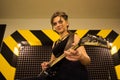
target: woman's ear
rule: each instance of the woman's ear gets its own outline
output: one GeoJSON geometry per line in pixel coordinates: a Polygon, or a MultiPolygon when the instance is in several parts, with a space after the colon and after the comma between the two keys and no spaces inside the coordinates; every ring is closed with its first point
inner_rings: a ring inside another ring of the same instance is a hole
{"type": "Polygon", "coordinates": [[[69,28],[69,24],[67,24],[67,28],[69,28]]]}

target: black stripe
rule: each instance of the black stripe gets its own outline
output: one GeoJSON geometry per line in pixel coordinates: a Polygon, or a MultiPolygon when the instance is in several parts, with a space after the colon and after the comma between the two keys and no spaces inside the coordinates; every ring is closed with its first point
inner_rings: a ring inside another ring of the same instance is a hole
{"type": "Polygon", "coordinates": [[[4,76],[3,76],[1,72],[0,73],[0,80],[6,80],[4,76]]]}
{"type": "Polygon", "coordinates": [[[97,33],[101,30],[89,30],[83,37],[87,36],[87,34],[96,35],[97,35],[97,33]]]}
{"type": "Polygon", "coordinates": [[[32,33],[41,41],[42,45],[52,45],[53,43],[53,41],[45,34],[40,30],[31,30],[32,33]]]}
{"type": "MultiPolygon", "coordinates": [[[[17,43],[22,43],[22,41],[26,41],[27,43],[27,40],[17,31],[16,31],[12,34],[11,35],[17,43]]],[[[31,45],[28,43],[26,44],[24,45],[31,45]]],[[[24,44],[24,43],[23,42],[23,44],[24,44]]]]}
{"type": "Polygon", "coordinates": [[[77,31],[75,30],[69,30],[70,32],[75,33],[77,31]]]}
{"type": "Polygon", "coordinates": [[[3,42],[3,47],[2,45],[1,53],[3,56],[11,66],[16,67],[17,61],[17,56],[9,49],[7,45],[3,42]]]}
{"type": "Polygon", "coordinates": [[[120,48],[119,51],[113,55],[112,55],[114,63],[114,67],[115,66],[120,64],[120,48]]]}
{"type": "Polygon", "coordinates": [[[4,24],[0,24],[0,52],[1,50],[1,49],[3,38],[6,27],[6,25],[4,24]]]}
{"type": "Polygon", "coordinates": [[[106,40],[108,40],[110,42],[114,42],[114,41],[118,36],[118,34],[114,31],[112,30],[106,38],[106,40]]]}

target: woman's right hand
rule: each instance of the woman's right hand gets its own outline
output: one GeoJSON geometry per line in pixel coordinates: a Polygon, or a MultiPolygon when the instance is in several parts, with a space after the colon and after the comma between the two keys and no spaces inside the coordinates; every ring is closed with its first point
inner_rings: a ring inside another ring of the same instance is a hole
{"type": "Polygon", "coordinates": [[[46,70],[48,68],[49,64],[49,62],[44,62],[42,63],[41,64],[42,70],[46,70]]]}

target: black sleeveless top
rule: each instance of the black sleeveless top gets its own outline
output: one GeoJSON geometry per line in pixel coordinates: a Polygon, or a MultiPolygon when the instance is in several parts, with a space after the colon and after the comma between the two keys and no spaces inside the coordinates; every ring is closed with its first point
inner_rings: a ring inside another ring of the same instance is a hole
{"type": "MultiPolygon", "coordinates": [[[[57,71],[55,77],[54,75],[54,80],[88,80],[87,70],[86,70],[85,66],[80,63],[80,61],[70,61],[65,58],[64,58],[59,62],[57,64],[57,71]]],[[[69,38],[69,35],[67,38],[62,41],[61,41],[54,45],[54,49],[53,47],[52,51],[55,56],[55,57],[59,57],[62,53],[63,55],[64,49],[65,47],[69,38]]]]}

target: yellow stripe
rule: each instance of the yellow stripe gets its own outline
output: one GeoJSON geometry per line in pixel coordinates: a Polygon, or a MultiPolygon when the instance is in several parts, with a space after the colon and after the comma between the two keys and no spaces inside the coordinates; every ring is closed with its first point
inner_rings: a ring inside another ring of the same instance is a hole
{"type": "Polygon", "coordinates": [[[14,67],[10,66],[8,62],[4,59],[4,58],[0,53],[0,71],[6,79],[7,80],[14,80],[15,73],[16,69],[14,67]]]}
{"type": "Polygon", "coordinates": [[[31,46],[34,45],[42,45],[42,44],[39,39],[35,36],[28,30],[18,30],[18,31],[27,41],[31,46]]]}
{"type": "Polygon", "coordinates": [[[102,30],[96,35],[101,36],[104,38],[107,36],[108,36],[108,34],[113,30],[102,30]]]}
{"type": "Polygon", "coordinates": [[[117,53],[120,48],[120,34],[114,41],[112,44],[111,53],[112,54],[113,54],[117,53]]]}
{"type": "Polygon", "coordinates": [[[77,33],[80,38],[81,38],[90,30],[78,30],[74,33],[77,33]]]}
{"type": "Polygon", "coordinates": [[[116,65],[118,66],[115,66],[116,73],[117,75],[117,79],[120,80],[120,65],[116,65]]]}
{"type": "Polygon", "coordinates": [[[42,30],[53,42],[57,40],[58,38],[59,40],[59,36],[55,31],[51,30],[42,30]]]}
{"type": "Polygon", "coordinates": [[[19,54],[19,52],[18,51],[14,51],[20,49],[18,47],[18,43],[10,36],[6,38],[5,37],[4,41],[9,48],[14,54],[18,56],[19,54]]]}

